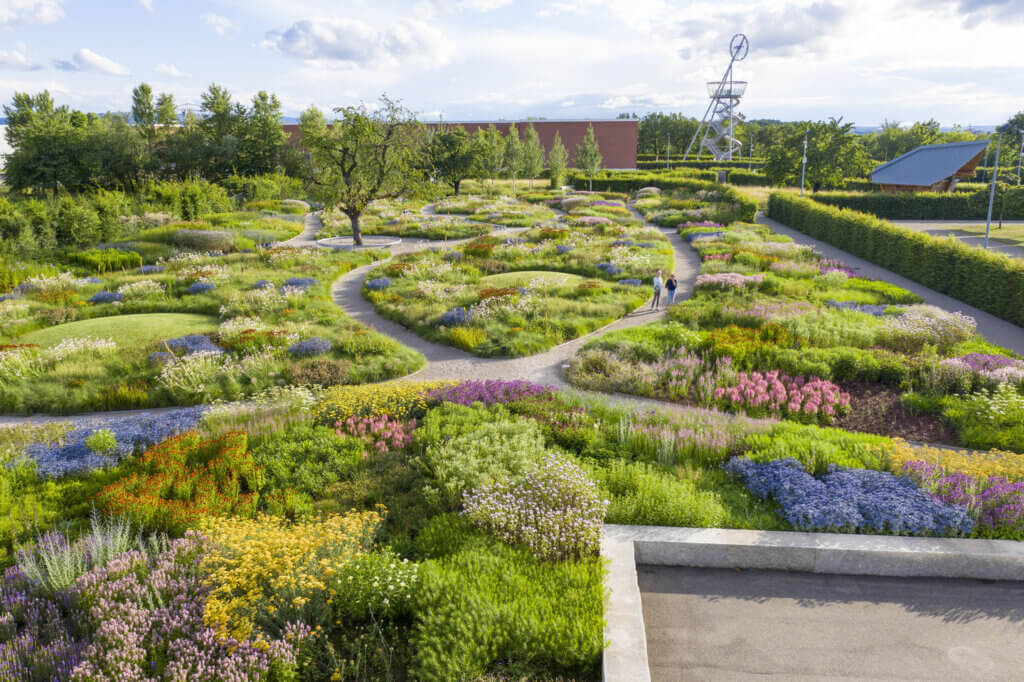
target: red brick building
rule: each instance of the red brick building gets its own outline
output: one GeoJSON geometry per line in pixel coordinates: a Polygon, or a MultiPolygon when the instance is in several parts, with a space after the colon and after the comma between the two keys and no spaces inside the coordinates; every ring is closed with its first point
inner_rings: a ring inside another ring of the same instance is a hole
{"type": "MultiPolygon", "coordinates": [[[[514,121],[522,138],[526,126],[532,123],[537,132],[545,152],[549,152],[556,132],[560,134],[563,143],[570,155],[570,163],[578,145],[582,143],[588,125],[592,125],[603,159],[603,167],[611,169],[636,169],[638,136],[638,119],[617,119],[613,120],[550,120],[514,121]]],[[[507,134],[511,121],[451,121],[444,121],[443,126],[461,125],[471,136],[480,128],[487,128],[492,122],[503,135],[507,134]]],[[[299,126],[295,124],[285,124],[284,128],[294,144],[300,136],[299,126]]],[[[435,129],[443,124],[427,121],[426,126],[435,129]]]]}

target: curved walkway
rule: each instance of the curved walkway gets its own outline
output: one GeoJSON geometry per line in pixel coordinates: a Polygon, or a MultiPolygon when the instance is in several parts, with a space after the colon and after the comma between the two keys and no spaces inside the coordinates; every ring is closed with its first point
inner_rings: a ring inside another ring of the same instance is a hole
{"type": "Polygon", "coordinates": [[[298,235],[280,243],[281,245],[296,248],[317,247],[316,236],[323,227],[321,219],[318,212],[311,212],[304,215],[304,230],[298,235]]]}
{"type": "MultiPolygon", "coordinates": [[[[368,271],[381,263],[378,262],[352,271],[336,281],[333,291],[334,301],[349,315],[360,322],[422,353],[428,360],[427,366],[409,377],[416,379],[459,379],[463,378],[486,379],[521,379],[563,387],[567,386],[562,376],[563,365],[589,340],[613,331],[650,323],[664,318],[667,308],[649,311],[649,302],[620,319],[586,335],[562,344],[540,354],[519,358],[482,358],[452,347],[426,340],[405,327],[378,314],[373,305],[361,296],[361,287],[368,271]]],[[[674,230],[667,234],[675,253],[675,272],[679,281],[676,300],[684,300],[691,295],[700,266],[699,257],[674,230]]],[[[404,252],[422,250],[422,245],[409,244],[404,252]]],[[[642,401],[647,404],[671,405],[658,401],[642,401]]],[[[650,228],[659,229],[656,225],[646,224],[650,228]]]]}
{"type": "Polygon", "coordinates": [[[911,280],[791,228],[762,214],[758,214],[756,222],[769,227],[775,232],[792,237],[796,243],[814,247],[826,257],[840,260],[868,277],[889,282],[917,294],[927,303],[951,312],[960,312],[974,318],[977,324],[977,329],[991,342],[1012,350],[1024,356],[1024,329],[1002,319],[946,295],[942,294],[911,280]]]}

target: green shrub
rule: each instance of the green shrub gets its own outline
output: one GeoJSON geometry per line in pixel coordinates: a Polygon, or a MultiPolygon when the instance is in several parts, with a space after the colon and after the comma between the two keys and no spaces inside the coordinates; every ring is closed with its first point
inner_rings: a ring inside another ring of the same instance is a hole
{"type": "Polygon", "coordinates": [[[413,601],[419,585],[419,568],[417,564],[401,558],[388,549],[356,555],[340,565],[337,572],[332,576],[332,584],[329,588],[333,598],[336,619],[349,623],[399,619],[412,614],[414,605],[413,601]]]}
{"type": "Polygon", "coordinates": [[[599,559],[545,563],[526,552],[496,544],[484,549],[469,549],[444,558],[425,562],[421,569],[422,588],[417,608],[418,620],[413,636],[415,654],[410,673],[417,680],[436,681],[477,679],[501,660],[506,668],[529,673],[592,675],[598,670],[603,649],[603,570],[599,559]]]}
{"type": "Polygon", "coordinates": [[[769,200],[769,215],[780,222],[918,282],[1018,325],[1024,325],[1024,261],[967,246],[955,239],[939,239],[913,230],[892,225],[870,215],[826,206],[814,201],[774,192],[769,200]]]}
{"type": "Polygon", "coordinates": [[[101,273],[139,267],[142,263],[142,257],[138,252],[115,249],[94,249],[86,251],[74,253],[69,256],[69,261],[85,266],[101,273]]]}
{"type": "Polygon", "coordinates": [[[642,462],[628,462],[619,460],[611,462],[607,467],[593,467],[591,474],[611,501],[606,514],[605,522],[615,524],[696,527],[721,527],[727,516],[727,511],[716,493],[698,489],[694,481],[676,476],[672,471],[642,462]]]}
{"type": "Polygon", "coordinates": [[[97,429],[90,434],[85,440],[85,445],[91,452],[101,455],[111,455],[115,453],[118,444],[112,431],[108,429],[97,429]]]}
{"type": "Polygon", "coordinates": [[[1002,383],[993,391],[982,390],[970,396],[949,398],[943,413],[944,417],[957,428],[961,443],[967,447],[979,449],[997,449],[1024,453],[1024,396],[1008,383],[1002,383]]]}
{"type": "MultiPolygon", "coordinates": [[[[908,192],[893,193],[885,192],[856,193],[836,192],[821,192],[811,195],[815,201],[832,206],[870,213],[881,218],[917,220],[982,220],[986,218],[990,192],[987,187],[973,193],[959,192],[946,193],[908,192]]],[[[996,208],[1007,219],[1024,218],[1024,190],[999,186],[996,208]]]]}
{"type": "Polygon", "coordinates": [[[808,472],[818,475],[825,473],[830,465],[852,468],[882,469],[884,465],[877,446],[891,441],[888,437],[848,432],[839,429],[827,428],[781,421],[765,433],[750,434],[742,441],[741,448],[749,459],[759,462],[770,462],[778,459],[793,458],[800,462],[808,472]]]}
{"type": "Polygon", "coordinates": [[[655,362],[683,348],[695,348],[701,344],[701,335],[679,323],[668,322],[660,325],[645,325],[611,332],[589,342],[584,346],[583,351],[596,349],[610,351],[622,359],[633,362],[655,362]]]}
{"type": "Polygon", "coordinates": [[[750,171],[743,169],[736,169],[728,171],[727,180],[729,184],[741,186],[767,186],[771,184],[764,173],[750,171]]]}
{"type": "Polygon", "coordinates": [[[465,492],[502,480],[509,476],[518,476],[542,459],[546,453],[544,437],[540,427],[534,420],[509,416],[501,417],[481,406],[469,407],[451,404],[446,404],[428,413],[421,428],[427,431],[424,437],[417,433],[417,443],[427,443],[420,460],[433,479],[425,488],[424,493],[433,504],[440,504],[448,508],[457,508],[465,492]]]}

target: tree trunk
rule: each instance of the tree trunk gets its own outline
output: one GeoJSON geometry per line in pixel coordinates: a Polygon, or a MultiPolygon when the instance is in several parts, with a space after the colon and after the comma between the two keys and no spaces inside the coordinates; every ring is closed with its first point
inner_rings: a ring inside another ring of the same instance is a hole
{"type": "Polygon", "coordinates": [[[359,220],[360,216],[358,214],[349,216],[351,224],[353,241],[356,246],[362,246],[363,242],[359,224],[359,220]]]}
{"type": "Polygon", "coordinates": [[[588,178],[588,191],[593,191],[592,184],[592,177],[590,178],[588,178]]]}
{"type": "Polygon", "coordinates": [[[454,188],[454,192],[455,196],[459,196],[460,187],[461,181],[461,179],[457,179],[453,181],[454,188]]]}

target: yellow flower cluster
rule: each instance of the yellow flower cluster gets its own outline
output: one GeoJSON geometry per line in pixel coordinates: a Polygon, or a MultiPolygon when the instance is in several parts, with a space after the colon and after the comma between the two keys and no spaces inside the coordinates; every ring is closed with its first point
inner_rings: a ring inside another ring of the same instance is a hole
{"type": "Polygon", "coordinates": [[[211,551],[202,561],[212,589],[204,614],[204,621],[222,636],[245,640],[252,635],[254,615],[261,612],[274,614],[282,610],[300,608],[311,599],[328,599],[326,592],[329,581],[340,565],[357,554],[371,548],[375,533],[384,520],[386,509],[380,505],[377,511],[332,515],[323,519],[291,523],[276,517],[262,516],[252,519],[214,517],[203,519],[200,530],[210,541],[211,551]]]}
{"type": "Polygon", "coordinates": [[[946,473],[963,473],[979,478],[986,478],[990,476],[1002,476],[1011,481],[1024,480],[1024,455],[1000,450],[978,451],[955,450],[928,446],[922,447],[915,447],[900,439],[895,439],[890,443],[877,446],[879,451],[890,470],[896,472],[908,461],[921,460],[940,465],[946,473]]]}
{"type": "Polygon", "coordinates": [[[402,421],[423,412],[427,408],[427,403],[423,396],[427,391],[457,383],[452,381],[391,381],[375,384],[331,387],[325,391],[320,402],[314,409],[314,419],[320,423],[332,425],[351,416],[370,416],[389,415],[402,421]]]}

